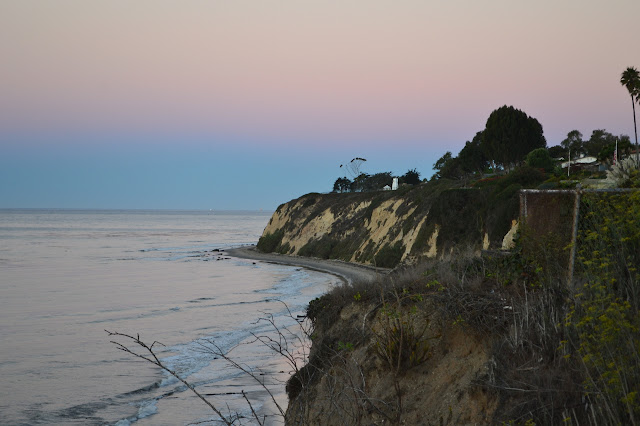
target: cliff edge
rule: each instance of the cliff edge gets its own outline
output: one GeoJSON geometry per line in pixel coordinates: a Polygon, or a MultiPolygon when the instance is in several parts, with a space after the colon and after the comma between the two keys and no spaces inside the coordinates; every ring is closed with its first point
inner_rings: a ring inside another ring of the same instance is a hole
{"type": "Polygon", "coordinates": [[[437,181],[391,192],[336,194],[309,194],[278,207],[257,246],[262,251],[341,260],[395,268],[374,282],[353,282],[337,287],[309,304],[307,312],[310,351],[304,366],[298,368],[287,383],[288,405],[285,424],[634,424],[640,413],[637,384],[640,380],[639,310],[640,192],[632,189],[604,191],[574,190],[519,192],[524,187],[541,183],[533,169],[517,169],[505,176],[480,180],[471,189],[458,182],[437,181]],[[497,254],[493,249],[507,248],[514,240],[520,195],[523,201],[523,221],[514,249],[497,254]]]}
{"type": "Polygon", "coordinates": [[[397,191],[384,191],[361,193],[308,194],[279,206],[264,231],[257,246],[260,251],[346,261],[385,267],[394,267],[401,263],[413,263],[425,258],[447,258],[455,252],[470,251],[477,255],[483,250],[507,249],[511,247],[518,214],[517,192],[523,185],[511,185],[497,192],[495,188],[464,188],[461,183],[441,180],[402,188],[397,191]]]}

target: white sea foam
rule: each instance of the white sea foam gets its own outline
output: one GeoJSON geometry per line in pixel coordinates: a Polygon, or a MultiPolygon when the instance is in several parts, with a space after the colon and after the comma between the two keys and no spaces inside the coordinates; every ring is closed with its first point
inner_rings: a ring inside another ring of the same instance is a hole
{"type": "Polygon", "coordinates": [[[3,252],[0,268],[3,284],[0,288],[0,338],[3,354],[0,370],[4,382],[0,390],[0,418],[8,424],[28,424],[36,417],[41,424],[74,423],[90,417],[104,423],[126,425],[155,416],[173,424],[183,424],[208,415],[207,411],[199,414],[180,409],[182,401],[191,397],[188,389],[155,368],[117,350],[109,341],[114,340],[139,350],[132,341],[105,335],[104,329],[138,336],[148,344],[157,341],[165,345],[153,345],[163,362],[205,392],[217,394],[219,385],[233,389],[234,381],[242,378],[236,369],[218,367],[225,362],[201,346],[213,341],[225,352],[235,348],[231,353],[235,360],[255,368],[263,360],[240,344],[250,339],[251,333],[266,333],[270,326],[265,322],[256,322],[265,312],[284,317],[287,308],[277,300],[285,302],[293,311],[300,311],[314,297],[335,281],[331,276],[291,267],[228,258],[220,249],[256,242],[269,219],[270,214],[216,215],[188,212],[158,212],[42,211],[0,212],[0,241],[12,241],[3,252]],[[218,262],[202,262],[223,257],[228,259],[218,262]]]}
{"type": "Polygon", "coordinates": [[[155,398],[154,400],[142,402],[138,411],[138,419],[141,419],[152,415],[157,413],[158,409],[156,405],[157,401],[155,398]]]}

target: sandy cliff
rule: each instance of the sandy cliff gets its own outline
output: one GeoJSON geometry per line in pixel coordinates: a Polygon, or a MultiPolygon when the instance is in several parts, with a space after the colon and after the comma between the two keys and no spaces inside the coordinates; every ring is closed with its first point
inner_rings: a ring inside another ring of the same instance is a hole
{"type": "Polygon", "coordinates": [[[491,204],[491,195],[487,190],[462,188],[455,184],[430,183],[395,191],[384,191],[368,193],[328,194],[309,194],[281,205],[274,214],[265,230],[258,246],[263,251],[349,261],[392,268],[401,262],[412,263],[421,258],[446,257],[457,251],[472,251],[479,254],[481,250],[508,248],[512,243],[518,209],[515,194],[508,201],[496,206],[491,204]]]}

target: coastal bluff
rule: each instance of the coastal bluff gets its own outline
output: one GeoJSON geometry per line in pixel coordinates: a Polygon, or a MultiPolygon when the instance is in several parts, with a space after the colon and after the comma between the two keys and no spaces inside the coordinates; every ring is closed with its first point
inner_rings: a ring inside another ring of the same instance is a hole
{"type": "Polygon", "coordinates": [[[280,206],[261,236],[257,249],[286,259],[336,259],[380,271],[372,282],[354,281],[335,287],[309,303],[302,327],[311,344],[303,366],[298,365],[285,386],[289,401],[284,424],[429,424],[630,424],[639,408],[628,404],[636,389],[620,387],[609,378],[621,371],[638,384],[637,368],[638,234],[639,191],[631,187],[606,191],[584,188],[549,190],[542,171],[523,167],[501,176],[488,176],[472,182],[438,180],[392,191],[337,194],[308,194],[280,206]],[[629,354],[619,357],[620,351],[609,352],[612,344],[629,354]]]}
{"type": "Polygon", "coordinates": [[[471,252],[479,255],[482,250],[510,249],[517,228],[518,206],[517,188],[508,188],[500,193],[482,188],[465,188],[458,183],[438,181],[403,187],[398,190],[355,193],[311,193],[283,204],[277,208],[258,242],[258,251],[339,260],[387,268],[392,268],[401,263],[411,264],[425,258],[446,258],[458,252],[471,252]]]}
{"type": "MultiPolygon", "coordinates": [[[[529,182],[511,182],[504,179],[489,186],[467,187],[464,182],[439,180],[389,191],[350,193],[308,194],[280,205],[266,227],[257,245],[259,253],[276,253],[287,259],[333,259],[387,270],[372,282],[354,281],[310,302],[306,315],[312,325],[308,335],[312,342],[307,363],[292,376],[286,387],[289,401],[284,424],[486,424],[496,418],[501,399],[481,384],[493,375],[493,343],[498,339],[489,332],[468,327],[475,311],[468,308],[466,295],[454,271],[446,276],[434,275],[434,264],[459,258],[471,262],[486,251],[511,249],[518,226],[519,190],[529,182]]],[[[480,304],[501,327],[504,322],[503,300],[491,293],[489,305],[480,304]]]]}

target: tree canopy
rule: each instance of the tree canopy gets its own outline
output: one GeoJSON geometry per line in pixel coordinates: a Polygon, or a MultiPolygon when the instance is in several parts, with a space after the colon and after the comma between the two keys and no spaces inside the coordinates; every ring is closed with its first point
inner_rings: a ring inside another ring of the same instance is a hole
{"type": "Polygon", "coordinates": [[[437,160],[433,167],[436,172],[434,176],[435,178],[439,178],[458,179],[464,176],[464,172],[461,166],[459,157],[454,157],[450,151],[447,151],[441,158],[437,160]]]}
{"type": "Polygon", "coordinates": [[[382,190],[384,186],[388,185],[391,186],[393,179],[391,172],[382,172],[372,175],[362,173],[354,179],[351,188],[352,191],[357,192],[364,192],[369,191],[382,190]]]}
{"type": "Polygon", "coordinates": [[[555,165],[553,160],[546,148],[538,148],[527,154],[526,161],[527,166],[538,169],[544,169],[545,172],[549,172],[553,171],[555,165]]]}
{"type": "Polygon", "coordinates": [[[477,132],[472,141],[467,141],[458,156],[460,162],[460,166],[464,172],[471,173],[482,173],[488,165],[488,161],[482,149],[483,131],[477,132]]]}
{"type": "Polygon", "coordinates": [[[549,146],[548,151],[549,153],[552,158],[567,158],[567,151],[562,146],[558,145],[550,147],[549,146]]]}
{"type": "Polygon", "coordinates": [[[416,185],[420,183],[420,171],[419,173],[416,169],[412,169],[407,171],[404,175],[400,177],[400,183],[403,183],[412,185],[416,185]]]}
{"type": "Polygon", "coordinates": [[[573,130],[568,133],[566,138],[561,142],[561,146],[565,149],[564,155],[568,157],[568,152],[570,151],[572,157],[576,157],[580,154],[584,154],[585,152],[583,137],[582,133],[577,130],[573,130]]]}
{"type": "MultiPolygon", "coordinates": [[[[618,138],[617,145],[617,149],[620,154],[627,153],[631,150],[631,141],[628,135],[622,135],[618,138]]],[[[602,161],[605,160],[610,160],[612,161],[616,147],[615,142],[608,145],[602,149],[598,155],[598,159],[602,161]]],[[[620,156],[617,158],[621,158],[620,156]]]]}
{"type": "Polygon", "coordinates": [[[522,111],[513,107],[505,105],[493,111],[488,118],[482,139],[482,150],[488,159],[506,168],[511,167],[522,162],[527,154],[537,148],[546,148],[546,141],[544,137],[542,125],[534,118],[530,117],[522,111]]]}
{"type": "Polygon", "coordinates": [[[336,180],[333,187],[333,192],[337,192],[342,193],[351,191],[352,184],[351,180],[345,177],[341,177],[336,180]]]}

